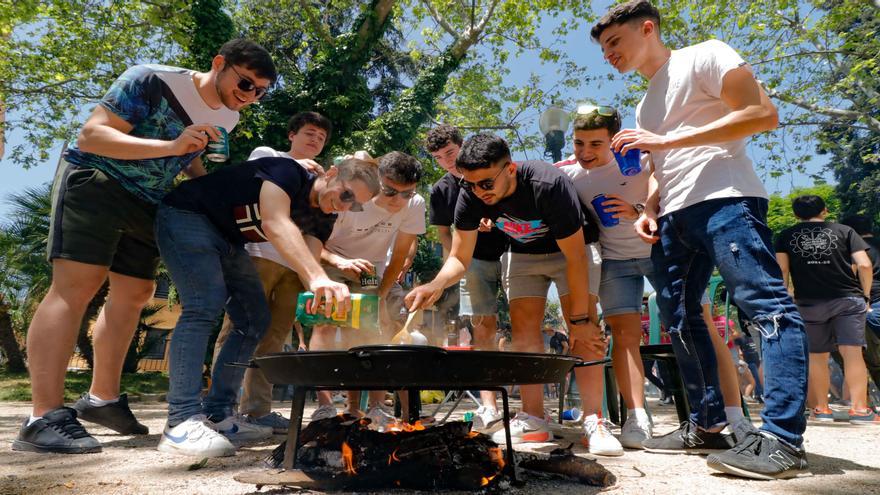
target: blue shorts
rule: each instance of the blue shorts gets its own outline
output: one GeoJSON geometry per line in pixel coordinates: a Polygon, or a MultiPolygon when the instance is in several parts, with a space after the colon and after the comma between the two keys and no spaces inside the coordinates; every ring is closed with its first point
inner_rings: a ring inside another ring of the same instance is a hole
{"type": "Polygon", "coordinates": [[[644,288],[644,280],[646,276],[654,286],[654,268],[650,257],[644,258],[624,260],[618,260],[606,259],[602,261],[601,274],[601,282],[599,288],[599,298],[603,316],[612,316],[624,314],[641,313],[644,288]]]}
{"type": "Polygon", "coordinates": [[[501,278],[501,261],[486,261],[473,258],[465,275],[460,281],[459,315],[464,316],[484,316],[488,315],[497,316],[498,309],[497,302],[498,290],[501,278]]]}

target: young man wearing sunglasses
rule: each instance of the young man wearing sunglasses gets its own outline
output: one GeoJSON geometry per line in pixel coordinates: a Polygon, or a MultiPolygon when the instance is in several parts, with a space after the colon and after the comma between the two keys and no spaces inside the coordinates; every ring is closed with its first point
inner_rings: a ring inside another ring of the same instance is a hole
{"type": "Polygon", "coordinates": [[[184,183],[165,197],[157,212],[156,234],[160,252],[179,294],[182,311],[172,336],[169,352],[168,422],[158,445],[159,451],[204,457],[232,455],[235,447],[222,433],[227,433],[237,441],[263,437],[266,430],[242,421],[232,411],[245,370],[227,363],[248,362],[269,324],[270,313],[260,278],[244,246],[248,242],[269,241],[298,274],[306,287],[315,294],[315,308],[322,306],[329,317],[333,301],[347,309],[351,306],[348,288],[329,279],[315,257],[330,234],[336,213],[348,210],[353,204],[369,201],[378,191],[378,177],[373,165],[356,159],[347,160],[318,177],[284,158],[267,157],[245,162],[184,183]],[[210,389],[204,398],[200,398],[203,358],[211,331],[225,307],[234,328],[218,353],[214,365],[210,389]]]}
{"type": "MultiPolygon", "coordinates": [[[[495,350],[495,340],[498,309],[497,296],[501,281],[501,257],[508,247],[507,236],[491,225],[480,225],[471,263],[459,285],[459,316],[469,316],[474,325],[473,342],[477,350],[495,350]]],[[[430,223],[436,226],[445,256],[451,251],[454,216],[460,190],[461,175],[454,166],[464,139],[454,126],[443,124],[431,129],[426,135],[426,150],[447,173],[432,186],[430,198],[430,223]]],[[[481,429],[488,428],[503,418],[498,410],[495,391],[480,391],[482,405],[474,413],[474,428],[481,429]]]]}
{"type": "Polygon", "coordinates": [[[660,37],[660,13],[648,0],[633,0],[614,7],[591,29],[591,37],[600,44],[606,60],[622,74],[635,70],[649,81],[647,91],[637,109],[637,129],[625,129],[614,137],[611,147],[624,152],[635,147],[651,154],[654,176],[645,211],[634,224],[640,236],[652,246],[661,316],[670,334],[688,394],[693,417],[675,433],[649,441],[676,450],[718,438],[725,423],[717,366],[708,330],[701,313],[700,298],[716,265],[736,303],[760,331],[765,362],[765,403],[760,431],[744,420],[733,425],[737,446],[708,456],[709,467],[734,475],[760,479],[790,478],[806,471],[807,463],[802,443],[806,422],[803,414],[807,387],[807,344],[803,321],[784,284],[766,221],[768,197],[746,153],[746,137],[777,127],[778,114],[747,64],[731,47],[715,39],[677,50],[666,48],[660,37]]]}
{"type": "Polygon", "coordinates": [[[205,174],[200,157],[209,140],[220,137],[215,125],[231,131],[238,122],[240,109],[255,102],[277,77],[270,54],[256,43],[239,39],[223,44],[208,73],[156,65],[140,65],[129,68],[114,83],[90,115],[77,138],[62,155],[55,178],[48,256],[53,266],[53,282],[29,326],[27,346],[34,408],[13,445],[13,449],[39,452],[76,453],[101,451],[101,444],[84,429],[76,417],[94,422],[123,434],[147,434],[147,428],[136,420],[119,388],[122,365],[141,312],[153,294],[158,255],[153,232],[155,208],[181,171],[192,177],[205,174]],[[63,407],[64,376],[87,305],[109,278],[109,295],[93,328],[95,359],[92,385],[72,409],[63,407]]]}
{"type": "MultiPolygon", "coordinates": [[[[423,172],[421,165],[414,157],[400,152],[391,152],[379,158],[380,193],[372,200],[363,204],[359,211],[346,211],[337,218],[333,231],[321,254],[325,269],[332,279],[348,285],[353,292],[377,294],[380,298],[380,319],[383,332],[390,332],[392,319],[398,315],[401,306],[388,303],[393,291],[400,288],[396,283],[411,249],[417,241],[417,236],[425,233],[425,200],[415,191],[423,172]],[[376,277],[379,281],[377,287],[362,286],[363,277],[376,277]]],[[[336,348],[336,326],[314,326],[310,346],[310,350],[327,350],[336,348]]],[[[364,335],[362,330],[343,328],[343,344],[347,347],[372,343],[385,343],[393,335],[364,335]]],[[[366,415],[380,428],[393,417],[382,406],[383,391],[372,391],[366,415]]],[[[332,417],[337,414],[329,391],[320,391],[318,395],[319,406],[312,415],[312,420],[332,417]]],[[[348,412],[358,414],[360,394],[349,391],[348,412]]]]}
{"type": "MultiPolygon", "coordinates": [[[[294,324],[297,295],[306,290],[298,275],[269,241],[245,244],[262,283],[270,313],[270,325],[254,352],[254,356],[281,352],[294,324]]],[[[308,172],[323,173],[323,169],[314,160],[322,151],[332,131],[332,125],[329,119],[316,112],[300,112],[291,117],[288,123],[289,150],[276,150],[267,146],[258,147],[251,152],[249,160],[267,157],[287,158],[292,167],[305,166],[308,172]]],[[[270,428],[275,433],[286,433],[290,421],[280,414],[271,411],[272,385],[259,369],[247,369],[244,375],[238,413],[251,424],[270,428]]],[[[213,362],[217,362],[220,351],[234,329],[231,319],[226,315],[220,332],[215,343],[213,362]]],[[[249,429],[239,429],[238,433],[254,433],[249,429]]]]}
{"type": "MultiPolygon", "coordinates": [[[[412,290],[406,297],[407,306],[412,310],[428,307],[440,296],[445,288],[459,281],[465,274],[471,262],[481,220],[487,218],[510,239],[510,253],[503,266],[503,280],[510,306],[514,351],[544,352],[541,328],[549,285],[555,282],[569,330],[572,353],[587,360],[602,359],[605,351],[604,336],[597,324],[596,306],[590,302],[588,265],[582,228],[584,221],[580,202],[570,179],[552,165],[542,162],[513,163],[506,141],[490,134],[477,134],[466,141],[455,163],[462,176],[462,188],[456,209],[451,253],[435,279],[412,290]]],[[[521,388],[523,409],[511,422],[510,431],[513,442],[549,442],[553,436],[544,417],[542,385],[525,385],[521,388]]],[[[577,369],[577,381],[586,416],[598,414],[601,409],[603,385],[601,366],[577,369]]],[[[590,443],[603,443],[602,455],[622,455],[622,449],[612,435],[599,440],[596,429],[586,431],[590,443]]],[[[492,435],[496,442],[504,442],[504,430],[492,435]]]]}

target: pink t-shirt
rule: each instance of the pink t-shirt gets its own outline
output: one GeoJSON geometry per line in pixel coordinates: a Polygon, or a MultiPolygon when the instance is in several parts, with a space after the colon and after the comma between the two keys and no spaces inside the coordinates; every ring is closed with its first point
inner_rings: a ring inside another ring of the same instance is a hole
{"type": "MultiPolygon", "coordinates": [[[[728,326],[732,331],[734,327],[734,322],[723,316],[718,316],[713,318],[714,323],[717,331],[722,338],[726,338],[728,326]]],[[[728,349],[732,349],[734,345],[733,339],[731,337],[727,342],[728,349]]]]}

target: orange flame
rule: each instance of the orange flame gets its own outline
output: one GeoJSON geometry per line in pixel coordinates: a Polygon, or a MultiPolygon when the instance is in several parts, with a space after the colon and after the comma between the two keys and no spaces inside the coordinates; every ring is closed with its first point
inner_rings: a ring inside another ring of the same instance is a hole
{"type": "Polygon", "coordinates": [[[486,486],[498,475],[493,475],[488,478],[484,477],[481,478],[481,486],[486,486]]]}
{"type": "Polygon", "coordinates": [[[467,438],[474,438],[480,435],[479,434],[479,433],[475,431],[471,431],[467,434],[467,438]]]}
{"type": "Polygon", "coordinates": [[[341,448],[341,452],[344,465],[345,472],[351,475],[358,474],[354,468],[353,463],[353,451],[347,443],[343,442],[341,448]]]}
{"type": "Polygon", "coordinates": [[[400,462],[400,459],[399,459],[396,454],[397,450],[396,448],[389,457],[388,461],[388,465],[390,466],[392,462],[400,462]]]}
{"type": "Polygon", "coordinates": [[[488,452],[492,461],[496,463],[499,469],[503,469],[505,465],[504,457],[500,447],[496,447],[488,449],[488,452]]]}
{"type": "Polygon", "coordinates": [[[412,424],[406,422],[398,421],[387,427],[386,433],[395,434],[401,432],[406,432],[421,431],[427,429],[420,420],[412,424]]]}

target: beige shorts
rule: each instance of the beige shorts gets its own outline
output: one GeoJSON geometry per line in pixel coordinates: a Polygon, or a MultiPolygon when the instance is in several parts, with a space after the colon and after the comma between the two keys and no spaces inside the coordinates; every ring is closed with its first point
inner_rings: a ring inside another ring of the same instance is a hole
{"type": "MultiPolygon", "coordinates": [[[[505,292],[509,301],[519,298],[530,297],[546,297],[551,283],[555,284],[560,297],[566,295],[570,292],[566,277],[566,259],[562,252],[547,254],[529,254],[508,252],[502,258],[502,281],[505,292]]],[[[593,244],[586,245],[589,276],[589,293],[597,295],[601,277],[601,259],[597,247],[593,244]]]]}

